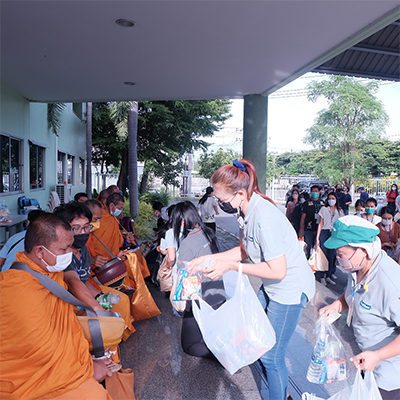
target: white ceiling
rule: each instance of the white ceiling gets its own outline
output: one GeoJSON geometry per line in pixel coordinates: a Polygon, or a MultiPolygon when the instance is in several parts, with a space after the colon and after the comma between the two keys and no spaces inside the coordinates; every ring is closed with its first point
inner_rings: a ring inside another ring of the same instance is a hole
{"type": "Polygon", "coordinates": [[[379,29],[386,20],[398,18],[398,1],[369,0],[253,1],[218,0],[144,1],[129,0],[123,1],[37,1],[1,0],[1,80],[30,100],[46,102],[189,99],[239,98],[247,94],[271,92],[337,53],[337,49],[354,44],[354,38],[360,39],[379,29]],[[119,17],[134,20],[136,24],[133,28],[121,28],[115,22],[119,17]],[[134,81],[136,86],[125,86],[124,81],[134,81]]]}

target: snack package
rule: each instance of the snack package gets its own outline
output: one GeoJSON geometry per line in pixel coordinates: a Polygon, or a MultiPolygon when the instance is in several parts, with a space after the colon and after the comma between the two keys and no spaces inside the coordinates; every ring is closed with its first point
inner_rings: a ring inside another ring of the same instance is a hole
{"type": "Polygon", "coordinates": [[[185,278],[182,279],[182,287],[183,285],[182,291],[181,300],[194,300],[200,298],[201,298],[201,277],[195,275],[185,278]]]}

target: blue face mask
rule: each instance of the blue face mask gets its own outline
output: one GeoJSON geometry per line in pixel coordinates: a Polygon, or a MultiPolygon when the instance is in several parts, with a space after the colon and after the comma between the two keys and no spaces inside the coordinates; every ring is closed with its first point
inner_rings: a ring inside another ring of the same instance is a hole
{"type": "Polygon", "coordinates": [[[118,217],[123,211],[124,210],[116,209],[114,210],[116,211],[112,211],[110,212],[111,214],[112,215],[116,217],[118,217]]]}
{"type": "Polygon", "coordinates": [[[319,197],[319,193],[315,192],[313,192],[312,191],[311,196],[313,199],[318,199],[319,197]]]}

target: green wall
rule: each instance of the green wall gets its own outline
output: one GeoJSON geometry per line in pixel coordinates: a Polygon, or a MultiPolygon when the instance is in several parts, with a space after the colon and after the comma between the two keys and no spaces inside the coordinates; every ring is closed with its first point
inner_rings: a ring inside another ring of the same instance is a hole
{"type": "MultiPolygon", "coordinates": [[[[4,201],[14,215],[18,210],[17,201],[19,197],[37,198],[42,208],[46,210],[51,191],[55,190],[56,178],[57,150],[74,156],[74,184],[72,188],[72,196],[76,193],[85,191],[85,184],[80,184],[79,167],[79,158],[86,159],[85,149],[86,126],[74,113],[72,109],[72,102],[67,104],[62,116],[61,128],[58,139],[48,128],[47,121],[47,104],[41,103],[31,103],[14,90],[1,82],[0,119],[0,130],[2,134],[10,135],[23,141],[23,168],[22,191],[14,194],[0,194],[0,201],[4,201]],[[45,188],[30,190],[29,178],[29,139],[45,147],[45,188]]],[[[5,239],[4,228],[0,228],[0,242],[5,239]]],[[[22,228],[20,227],[10,229],[11,235],[22,228]]]]}

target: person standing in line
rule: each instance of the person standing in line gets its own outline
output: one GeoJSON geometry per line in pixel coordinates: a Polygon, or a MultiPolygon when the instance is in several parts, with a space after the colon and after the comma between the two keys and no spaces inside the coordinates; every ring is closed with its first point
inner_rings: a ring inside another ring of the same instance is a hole
{"type": "Polygon", "coordinates": [[[318,225],[316,240],[316,245],[321,247],[321,249],[325,255],[329,263],[329,267],[328,271],[316,271],[315,274],[316,277],[325,287],[327,282],[333,285],[337,284],[333,281],[338,278],[334,273],[336,272],[336,250],[326,248],[324,244],[331,237],[331,230],[335,221],[340,217],[344,216],[344,212],[340,207],[338,203],[337,193],[333,192],[329,194],[324,206],[319,212],[320,222],[318,225]]]}
{"type": "Polygon", "coordinates": [[[392,184],[391,190],[387,191],[386,195],[387,207],[391,208],[393,212],[394,214],[396,209],[396,204],[395,204],[397,196],[399,195],[398,187],[397,184],[392,184]]]}
{"type": "Polygon", "coordinates": [[[215,215],[219,215],[217,204],[216,200],[213,197],[213,189],[210,185],[206,190],[206,192],[203,196],[199,201],[197,209],[200,211],[201,218],[205,225],[216,231],[215,215]]]}
{"type": "Polygon", "coordinates": [[[380,231],[378,235],[381,241],[382,245],[382,249],[390,256],[392,256],[392,251],[395,249],[400,238],[400,225],[394,222],[393,219],[394,215],[392,209],[389,207],[383,207],[380,212],[380,215],[382,219],[377,225],[380,231]]]}
{"type": "Polygon", "coordinates": [[[299,192],[297,189],[293,189],[291,194],[292,200],[287,205],[286,216],[293,226],[293,223],[291,217],[294,209],[299,202],[299,192]]]}
{"type": "Polygon", "coordinates": [[[335,222],[331,237],[325,244],[326,248],[336,249],[338,263],[345,270],[349,272],[346,290],[338,299],[331,304],[319,310],[320,315],[328,316],[333,312],[342,312],[348,308],[347,324],[352,326],[355,338],[361,352],[350,359],[355,366],[365,371],[372,371],[383,400],[400,400],[400,280],[399,267],[381,248],[380,240],[377,236],[380,230],[371,223],[356,216],[345,216],[335,222]]]}
{"type": "Polygon", "coordinates": [[[376,199],[371,197],[372,198],[368,198],[366,202],[365,213],[360,215],[362,218],[367,220],[375,225],[381,222],[381,217],[379,217],[376,213],[377,207],[378,205],[376,199]]]}
{"type": "Polygon", "coordinates": [[[355,204],[355,214],[353,215],[356,215],[360,217],[365,213],[365,209],[366,205],[365,201],[358,199],[355,204]]]}
{"type": "Polygon", "coordinates": [[[299,237],[300,228],[300,224],[302,213],[302,206],[304,202],[308,201],[310,196],[308,192],[304,192],[300,194],[300,196],[299,201],[294,208],[291,214],[291,222],[295,230],[298,237],[299,237]]]}
{"type": "Polygon", "coordinates": [[[259,360],[268,382],[271,400],[287,400],[288,374],[285,358],[287,347],[296,327],[302,311],[315,292],[315,279],[292,226],[285,216],[276,206],[274,202],[260,191],[254,165],[249,160],[234,160],[233,165],[222,166],[213,175],[211,180],[216,198],[222,210],[229,213],[238,215],[241,242],[239,246],[221,253],[197,258],[190,263],[192,271],[209,257],[215,261],[214,265],[202,271],[205,276],[214,280],[220,277],[230,270],[238,271],[240,262],[248,258],[251,262],[242,265],[242,273],[262,278],[262,285],[259,292],[259,298],[275,331],[277,340],[275,346],[263,356],[259,360]]]}
{"type": "Polygon", "coordinates": [[[300,227],[299,238],[304,238],[304,240],[307,245],[306,253],[307,259],[310,259],[311,251],[314,246],[317,233],[318,226],[320,218],[318,214],[323,204],[319,198],[319,188],[316,184],[310,188],[311,194],[311,198],[303,204],[302,209],[302,215],[300,223],[300,227]]]}
{"type": "Polygon", "coordinates": [[[349,186],[345,185],[344,184],[343,189],[342,204],[339,203],[340,208],[342,209],[345,215],[349,215],[349,207],[352,203],[352,198],[348,191],[350,191],[349,186]]]}
{"type": "Polygon", "coordinates": [[[360,196],[360,200],[363,200],[365,203],[369,197],[369,195],[365,190],[364,186],[360,186],[359,188],[360,196]]]}

